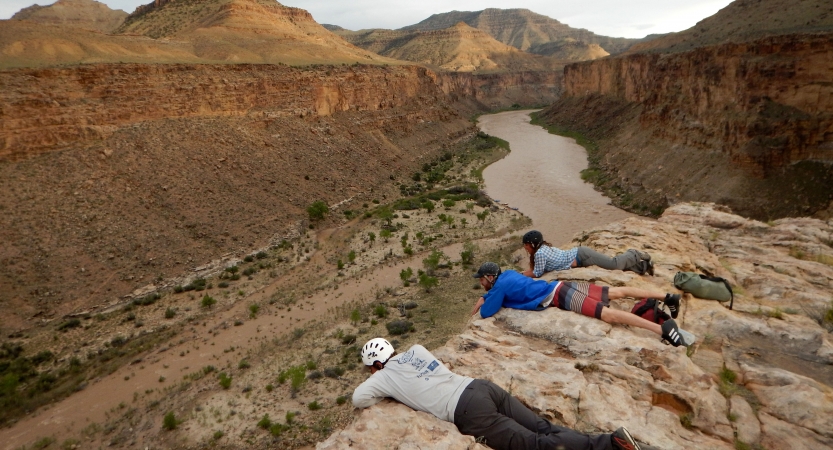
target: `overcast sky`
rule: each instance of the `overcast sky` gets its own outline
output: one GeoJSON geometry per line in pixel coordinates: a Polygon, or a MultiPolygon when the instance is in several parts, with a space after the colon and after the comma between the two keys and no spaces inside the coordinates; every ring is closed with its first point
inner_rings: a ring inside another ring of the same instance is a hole
{"type": "MultiPolygon", "coordinates": [[[[649,34],[679,31],[692,27],[696,22],[714,14],[720,9],[729,4],[731,0],[571,0],[460,0],[454,2],[438,0],[282,0],[281,4],[307,9],[317,22],[338,25],[348,29],[379,28],[393,29],[417,23],[433,14],[452,11],[476,11],[488,8],[525,8],[558,20],[575,28],[584,28],[604,36],[638,38],[649,34]]],[[[43,5],[52,4],[52,0],[0,0],[0,19],[8,19],[16,12],[35,3],[43,5]]],[[[138,5],[151,3],[151,0],[99,0],[113,9],[122,9],[130,14],[138,5]]]]}

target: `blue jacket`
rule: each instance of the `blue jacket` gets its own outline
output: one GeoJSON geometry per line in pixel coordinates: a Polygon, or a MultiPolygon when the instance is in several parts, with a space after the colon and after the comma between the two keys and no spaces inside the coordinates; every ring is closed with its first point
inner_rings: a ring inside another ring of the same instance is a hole
{"type": "Polygon", "coordinates": [[[480,310],[481,316],[485,318],[490,317],[498,312],[501,307],[525,310],[541,310],[540,304],[558,285],[558,281],[549,282],[542,280],[536,280],[512,270],[508,270],[501,273],[493,286],[483,297],[485,301],[480,310]]]}

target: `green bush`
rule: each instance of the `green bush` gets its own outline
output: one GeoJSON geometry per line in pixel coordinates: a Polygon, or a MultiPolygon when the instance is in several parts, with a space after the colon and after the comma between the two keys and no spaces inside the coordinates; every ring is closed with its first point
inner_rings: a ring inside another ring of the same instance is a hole
{"type": "Polygon", "coordinates": [[[308,409],[312,411],[320,410],[324,407],[316,401],[314,401],[308,404],[308,409]]]}
{"type": "Polygon", "coordinates": [[[255,257],[258,259],[264,259],[268,257],[268,254],[264,251],[260,251],[256,253],[255,257]]]}
{"type": "Polygon", "coordinates": [[[219,374],[218,379],[219,377],[219,382],[221,387],[226,390],[230,388],[232,381],[232,377],[228,376],[225,372],[219,374]]]}
{"type": "Polygon", "coordinates": [[[164,316],[166,319],[170,319],[174,317],[176,314],[175,310],[169,307],[168,307],[165,312],[164,316]]]}
{"type": "Polygon", "coordinates": [[[308,214],[310,220],[314,222],[323,220],[329,211],[328,205],[324,202],[319,200],[312,203],[307,209],[308,214]]]}
{"type": "Polygon", "coordinates": [[[346,403],[347,402],[347,398],[344,396],[339,396],[338,398],[337,396],[336,402],[338,405],[342,405],[346,403]]]}
{"type": "Polygon", "coordinates": [[[387,309],[385,305],[379,304],[374,309],[374,313],[377,317],[382,318],[387,317],[388,313],[387,309]]]}
{"type": "Polygon", "coordinates": [[[277,424],[273,424],[270,428],[270,432],[273,436],[277,437],[281,435],[283,431],[285,431],[289,427],[282,424],[281,424],[275,423],[277,424]]]}
{"type": "Polygon", "coordinates": [[[174,412],[170,412],[166,413],[163,419],[163,429],[168,430],[173,430],[177,427],[180,422],[175,416],[174,412]]]}
{"type": "Polygon", "coordinates": [[[270,419],[268,414],[265,414],[262,418],[257,424],[257,426],[263,429],[268,429],[271,427],[272,423],[270,419]]]}
{"type": "Polygon", "coordinates": [[[211,308],[215,303],[216,305],[216,300],[212,297],[206,294],[202,299],[201,302],[201,306],[204,308],[211,308]]]}
{"type": "Polygon", "coordinates": [[[437,278],[427,275],[429,274],[424,273],[419,276],[419,280],[418,282],[420,286],[424,288],[426,292],[430,292],[431,288],[438,286],[439,282],[437,278]]]}

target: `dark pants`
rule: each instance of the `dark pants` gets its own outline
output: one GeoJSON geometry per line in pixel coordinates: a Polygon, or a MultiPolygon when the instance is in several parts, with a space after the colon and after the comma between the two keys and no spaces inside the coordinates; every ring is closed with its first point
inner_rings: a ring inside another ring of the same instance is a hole
{"type": "Polygon", "coordinates": [[[609,270],[614,270],[633,271],[641,274],[643,271],[640,263],[643,258],[638,251],[634,249],[630,249],[625,252],[614,257],[610,257],[600,253],[588,247],[582,246],[578,248],[577,258],[581,267],[597,266],[609,270]]]}
{"type": "Polygon", "coordinates": [[[555,449],[564,450],[613,450],[609,433],[592,437],[566,428],[554,425],[548,421],[539,417],[506,391],[490,381],[475,379],[464,391],[455,410],[454,423],[461,433],[472,436],[495,450],[555,449]]]}

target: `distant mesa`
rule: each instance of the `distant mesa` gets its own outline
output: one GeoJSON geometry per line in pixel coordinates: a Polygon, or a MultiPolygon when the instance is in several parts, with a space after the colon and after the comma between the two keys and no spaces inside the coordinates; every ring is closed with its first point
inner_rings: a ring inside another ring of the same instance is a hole
{"type": "Polygon", "coordinates": [[[401,28],[402,31],[428,31],[447,28],[461,21],[472,27],[484,31],[499,41],[523,51],[531,53],[550,56],[559,51],[559,46],[550,44],[571,42],[573,47],[583,44],[589,46],[595,44],[609,54],[621,53],[638,41],[637,39],[617,38],[598,35],[585,29],[576,29],[549,17],[535,13],[527,9],[502,9],[490,8],[480,11],[455,11],[433,15],[417,24],[401,28]]]}
{"type": "Polygon", "coordinates": [[[47,6],[40,6],[36,4],[21,10],[12,16],[12,20],[23,20],[40,24],[57,25],[109,33],[116,29],[128,15],[125,11],[111,9],[106,5],[94,0],[59,0],[55,3],[47,6]]]}

